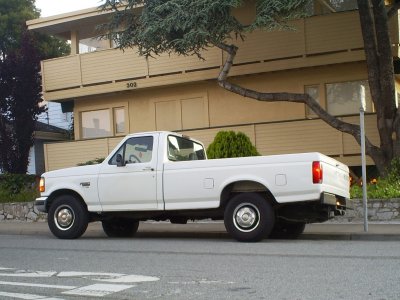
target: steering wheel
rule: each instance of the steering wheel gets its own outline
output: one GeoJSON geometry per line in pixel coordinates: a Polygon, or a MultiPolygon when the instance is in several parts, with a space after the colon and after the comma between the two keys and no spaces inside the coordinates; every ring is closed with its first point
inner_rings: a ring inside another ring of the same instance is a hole
{"type": "Polygon", "coordinates": [[[129,156],[129,161],[130,163],[134,163],[136,162],[141,163],[141,161],[136,155],[132,154],[129,156]]]}

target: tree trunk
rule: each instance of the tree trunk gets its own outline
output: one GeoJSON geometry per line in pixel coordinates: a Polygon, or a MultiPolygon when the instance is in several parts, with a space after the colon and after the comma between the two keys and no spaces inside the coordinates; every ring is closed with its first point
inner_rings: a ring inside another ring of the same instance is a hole
{"type": "Polygon", "coordinates": [[[372,157],[380,173],[384,175],[392,160],[399,153],[397,149],[399,141],[396,134],[399,130],[396,120],[396,112],[394,76],[393,62],[391,45],[386,8],[383,0],[373,0],[369,1],[363,0],[357,0],[358,4],[361,27],[363,37],[368,73],[368,77],[372,98],[377,115],[377,124],[380,140],[380,147],[376,157],[372,157]]]}

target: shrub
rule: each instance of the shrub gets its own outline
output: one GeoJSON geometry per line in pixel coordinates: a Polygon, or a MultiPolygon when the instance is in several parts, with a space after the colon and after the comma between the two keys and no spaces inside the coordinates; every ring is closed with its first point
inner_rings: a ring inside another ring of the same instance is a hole
{"type": "Polygon", "coordinates": [[[37,187],[37,178],[35,175],[15,174],[4,174],[0,176],[0,203],[17,202],[25,202],[32,201],[38,197],[39,193],[37,187]]]}
{"type": "MultiPolygon", "coordinates": [[[[373,199],[381,199],[400,198],[400,158],[394,158],[388,170],[387,176],[384,178],[380,178],[373,183],[369,183],[367,186],[367,197],[373,199]]],[[[357,185],[353,185],[350,190],[351,198],[363,198],[362,187],[357,185]]]]}
{"type": "MultiPolygon", "coordinates": [[[[375,199],[381,199],[400,198],[400,181],[395,182],[391,182],[386,179],[379,179],[376,184],[367,184],[367,194],[368,198],[375,199]]],[[[363,196],[362,191],[362,187],[356,185],[351,188],[350,192],[351,194],[351,198],[362,198],[363,196]]]]}
{"type": "Polygon", "coordinates": [[[260,155],[257,150],[255,146],[251,143],[250,139],[244,133],[240,132],[236,133],[233,131],[219,131],[214,140],[207,149],[207,154],[209,159],[239,157],[256,156],[260,155]]]}
{"type": "Polygon", "coordinates": [[[87,161],[83,163],[79,163],[76,165],[80,166],[91,165],[98,164],[102,163],[105,159],[104,157],[102,158],[96,158],[92,160],[87,161]]]}
{"type": "Polygon", "coordinates": [[[391,161],[391,165],[388,169],[387,181],[388,180],[392,182],[400,181],[400,157],[396,157],[391,161]]]}

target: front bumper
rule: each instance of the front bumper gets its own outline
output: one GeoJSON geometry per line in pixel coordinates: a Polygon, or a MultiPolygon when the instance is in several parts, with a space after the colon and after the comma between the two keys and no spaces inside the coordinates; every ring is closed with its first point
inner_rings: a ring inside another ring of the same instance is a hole
{"type": "Polygon", "coordinates": [[[47,201],[48,197],[39,197],[41,198],[36,198],[34,204],[35,208],[40,212],[48,213],[47,212],[47,201]]]}

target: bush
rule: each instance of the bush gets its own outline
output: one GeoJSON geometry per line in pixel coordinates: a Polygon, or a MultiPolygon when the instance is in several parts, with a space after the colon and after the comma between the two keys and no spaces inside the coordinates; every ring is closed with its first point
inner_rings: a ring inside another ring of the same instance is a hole
{"type": "Polygon", "coordinates": [[[244,133],[240,132],[236,133],[233,131],[219,131],[214,140],[207,149],[207,154],[209,159],[239,157],[256,156],[260,155],[255,146],[251,142],[249,138],[244,133]]]}
{"type": "Polygon", "coordinates": [[[389,168],[388,167],[388,172],[387,179],[392,182],[396,182],[400,181],[400,157],[398,157],[393,159],[389,168]]]}
{"type": "MultiPolygon", "coordinates": [[[[386,179],[379,179],[376,184],[367,184],[367,194],[368,198],[373,199],[381,199],[400,198],[400,181],[395,182],[391,182],[386,179]]],[[[351,188],[350,192],[351,194],[351,198],[362,198],[363,196],[362,191],[362,187],[356,185],[351,188]]]]}
{"type": "Polygon", "coordinates": [[[37,178],[35,175],[13,174],[5,174],[0,176],[0,203],[17,202],[27,202],[32,201],[39,196],[37,185],[37,178]]]}
{"type": "Polygon", "coordinates": [[[98,164],[102,163],[105,159],[104,157],[102,158],[96,158],[92,160],[87,161],[83,163],[78,163],[77,166],[81,166],[90,165],[98,164]]]}
{"type": "MultiPolygon", "coordinates": [[[[372,183],[367,184],[367,197],[373,199],[381,199],[400,198],[400,158],[395,158],[392,162],[390,167],[389,167],[387,176],[384,178],[379,178],[372,183]]],[[[353,185],[350,190],[351,198],[363,198],[362,187],[357,185],[353,185]]]]}

